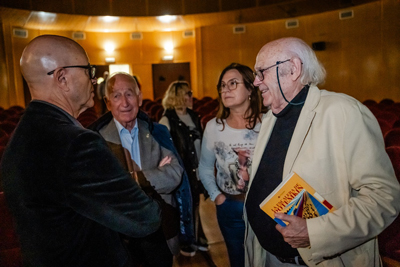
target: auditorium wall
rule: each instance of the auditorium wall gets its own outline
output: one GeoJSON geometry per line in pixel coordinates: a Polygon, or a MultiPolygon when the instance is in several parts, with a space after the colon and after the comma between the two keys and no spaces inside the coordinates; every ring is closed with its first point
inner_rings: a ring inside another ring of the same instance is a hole
{"type": "MultiPolygon", "coordinates": [[[[299,22],[299,28],[286,29],[284,20],[278,20],[244,24],[247,32],[240,34],[233,34],[233,25],[219,25],[203,27],[195,29],[195,38],[183,38],[182,32],[143,32],[142,40],[130,40],[130,33],[86,32],[86,39],[78,41],[86,50],[92,64],[105,65],[104,57],[113,56],[118,64],[130,64],[133,73],[140,77],[144,98],[153,98],[152,64],[164,63],[161,59],[165,52],[163,47],[164,41],[173,40],[174,46],[174,63],[189,62],[191,67],[191,78],[194,95],[199,98],[206,96],[217,97],[216,82],[222,69],[232,62],[245,64],[253,68],[258,51],[267,42],[280,37],[293,36],[304,39],[308,44],[315,42],[326,42],[325,50],[315,52],[327,70],[326,83],[319,87],[349,94],[360,100],[390,98],[400,102],[399,74],[400,66],[400,19],[400,0],[382,0],[351,8],[355,11],[353,19],[339,20],[339,10],[296,18],[299,22]],[[116,45],[114,53],[108,55],[104,49],[104,43],[111,39],[116,45]]],[[[6,107],[17,104],[24,106],[23,84],[19,69],[19,59],[26,44],[36,36],[44,34],[55,34],[71,37],[73,31],[45,31],[37,29],[29,29],[29,38],[25,39],[12,37],[12,26],[3,21],[1,26],[2,44],[0,44],[0,71],[0,106],[6,107]]]]}

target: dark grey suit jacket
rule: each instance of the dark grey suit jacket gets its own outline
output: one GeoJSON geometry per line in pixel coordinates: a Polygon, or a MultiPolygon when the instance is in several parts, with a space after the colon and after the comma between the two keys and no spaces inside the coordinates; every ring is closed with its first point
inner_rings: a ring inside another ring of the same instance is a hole
{"type": "Polygon", "coordinates": [[[157,230],[160,225],[160,211],[158,205],[146,195],[131,178],[112,153],[104,140],[99,134],[81,127],[73,117],[55,106],[39,101],[32,101],[27,108],[4,154],[0,170],[2,174],[4,191],[10,210],[15,217],[25,266],[74,266],[105,266],[127,266],[128,256],[121,242],[118,232],[134,237],[143,237],[157,230]]]}

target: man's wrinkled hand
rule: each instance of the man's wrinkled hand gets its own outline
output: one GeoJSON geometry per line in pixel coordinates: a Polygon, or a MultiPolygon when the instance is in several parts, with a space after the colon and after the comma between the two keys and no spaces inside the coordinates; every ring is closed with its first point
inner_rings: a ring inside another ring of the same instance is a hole
{"type": "Polygon", "coordinates": [[[309,237],[306,220],[302,218],[293,215],[289,215],[282,213],[275,213],[276,218],[278,218],[289,223],[286,227],[284,227],[278,224],[276,225],[276,229],[283,235],[284,241],[288,243],[293,248],[305,248],[310,246],[310,242],[309,237]]]}

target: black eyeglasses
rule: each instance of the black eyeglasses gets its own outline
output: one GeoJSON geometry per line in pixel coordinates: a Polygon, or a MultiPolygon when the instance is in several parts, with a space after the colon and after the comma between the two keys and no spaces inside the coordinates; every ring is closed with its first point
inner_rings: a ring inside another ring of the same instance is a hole
{"type": "MultiPolygon", "coordinates": [[[[87,65],[81,65],[65,66],[59,68],[81,68],[89,70],[89,73],[90,79],[94,79],[95,78],[96,70],[96,66],[94,65],[90,65],[90,63],[87,65]]],[[[57,69],[54,69],[54,70],[47,73],[47,75],[52,75],[55,71],[57,69]]]]}
{"type": "Polygon", "coordinates": [[[221,83],[221,87],[219,89],[218,87],[218,92],[222,94],[222,93],[229,92],[233,90],[237,89],[237,85],[240,84],[244,84],[244,82],[240,82],[235,80],[230,80],[225,84],[226,83],[221,83]]]}
{"type": "Polygon", "coordinates": [[[290,61],[290,59],[286,59],[288,60],[281,61],[277,61],[276,64],[275,64],[264,69],[257,70],[254,72],[253,73],[254,77],[259,79],[261,81],[265,80],[264,79],[264,75],[263,73],[269,69],[279,65],[286,62],[290,61]]]}

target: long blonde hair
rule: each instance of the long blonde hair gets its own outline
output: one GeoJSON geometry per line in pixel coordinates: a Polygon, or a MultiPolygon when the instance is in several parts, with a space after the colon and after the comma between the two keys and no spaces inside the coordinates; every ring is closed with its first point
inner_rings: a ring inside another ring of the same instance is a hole
{"type": "Polygon", "coordinates": [[[185,102],[184,98],[189,87],[189,83],[186,81],[182,81],[178,80],[171,83],[166,91],[162,100],[162,106],[163,106],[165,110],[170,109],[177,109],[185,107],[185,102]]]}

